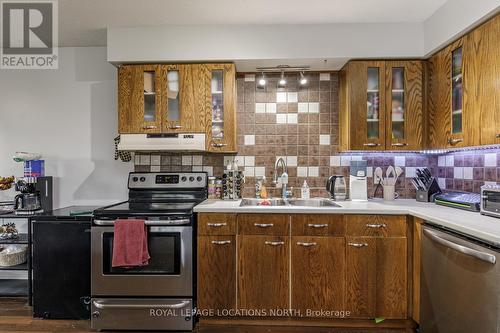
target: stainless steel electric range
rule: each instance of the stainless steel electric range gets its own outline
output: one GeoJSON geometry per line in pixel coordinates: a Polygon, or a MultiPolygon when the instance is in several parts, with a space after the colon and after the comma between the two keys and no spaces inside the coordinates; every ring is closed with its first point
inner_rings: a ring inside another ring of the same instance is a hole
{"type": "Polygon", "coordinates": [[[207,198],[207,174],[202,172],[183,172],[179,173],[130,173],[128,181],[129,201],[95,210],[91,231],[91,265],[92,275],[91,292],[92,296],[91,307],[92,314],[91,328],[101,330],[193,330],[194,319],[191,315],[194,291],[193,282],[193,256],[194,252],[193,233],[195,223],[194,206],[207,198]],[[149,252],[151,258],[147,266],[126,269],[112,267],[114,223],[117,219],[137,219],[144,220],[147,227],[149,252]]]}

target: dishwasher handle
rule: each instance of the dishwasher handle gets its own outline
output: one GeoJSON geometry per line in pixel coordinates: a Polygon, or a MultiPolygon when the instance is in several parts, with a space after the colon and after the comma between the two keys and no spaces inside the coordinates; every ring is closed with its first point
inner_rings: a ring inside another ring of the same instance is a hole
{"type": "Polygon", "coordinates": [[[461,253],[489,263],[494,265],[496,262],[496,256],[470,248],[453,242],[440,237],[435,233],[426,229],[422,231],[424,234],[437,243],[461,253]]]}

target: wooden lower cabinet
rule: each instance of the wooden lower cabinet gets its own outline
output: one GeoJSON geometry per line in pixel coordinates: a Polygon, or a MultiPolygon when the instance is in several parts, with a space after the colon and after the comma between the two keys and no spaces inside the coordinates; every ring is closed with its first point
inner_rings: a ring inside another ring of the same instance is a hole
{"type": "Polygon", "coordinates": [[[198,236],[198,242],[197,246],[198,260],[197,270],[198,308],[201,310],[213,310],[216,312],[225,309],[236,309],[236,247],[235,236],[198,236]]]}
{"type": "Polygon", "coordinates": [[[405,237],[388,237],[384,238],[368,237],[348,237],[346,252],[346,310],[351,312],[351,317],[358,318],[372,318],[379,317],[389,319],[402,319],[407,318],[408,301],[407,252],[407,241],[405,237]]]}
{"type": "Polygon", "coordinates": [[[319,310],[338,311],[342,311],[344,307],[345,281],[345,241],[344,237],[327,237],[293,236],[291,244],[291,308],[295,310],[300,310],[303,315],[307,315],[306,310],[321,311],[319,310]]]}
{"type": "Polygon", "coordinates": [[[261,309],[265,310],[278,309],[287,309],[289,305],[289,237],[280,236],[248,235],[238,236],[238,301],[237,305],[239,309],[249,310],[252,309],[261,309]]]}

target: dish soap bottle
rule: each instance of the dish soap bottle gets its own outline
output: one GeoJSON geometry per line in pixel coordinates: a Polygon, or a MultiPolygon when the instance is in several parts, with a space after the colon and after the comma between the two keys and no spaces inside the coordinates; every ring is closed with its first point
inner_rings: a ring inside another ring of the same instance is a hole
{"type": "Polygon", "coordinates": [[[308,185],[306,180],[305,179],[301,189],[301,198],[304,199],[309,199],[310,197],[310,189],[308,185]]]}

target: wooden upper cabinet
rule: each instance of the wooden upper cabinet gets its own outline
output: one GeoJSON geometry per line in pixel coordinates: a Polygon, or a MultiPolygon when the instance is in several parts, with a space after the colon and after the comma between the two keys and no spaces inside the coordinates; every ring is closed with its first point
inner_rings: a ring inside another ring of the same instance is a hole
{"type": "Polygon", "coordinates": [[[474,117],[468,117],[467,121],[472,122],[466,128],[467,131],[476,131],[480,127],[480,133],[473,132],[474,144],[479,144],[477,141],[479,135],[480,144],[496,144],[500,143],[500,60],[498,56],[500,53],[500,16],[497,16],[474,30],[465,37],[464,48],[464,81],[465,92],[464,101],[464,111],[475,113],[474,117]]]}
{"type": "Polygon", "coordinates": [[[341,79],[344,75],[345,80],[341,80],[341,96],[340,94],[342,108],[340,112],[340,126],[346,128],[341,136],[341,148],[344,150],[385,150],[385,96],[384,92],[385,80],[385,61],[353,61],[348,63],[344,69],[346,74],[341,74],[341,79]]]}
{"type": "Polygon", "coordinates": [[[400,149],[418,150],[422,148],[423,126],[423,91],[422,87],[423,77],[423,69],[421,61],[387,61],[385,65],[386,75],[385,89],[386,97],[386,146],[386,150],[402,150],[400,149]]]}
{"type": "Polygon", "coordinates": [[[120,67],[118,81],[119,129],[119,133],[161,133],[162,129],[161,94],[161,80],[160,67],[156,65],[128,65],[120,67]]]}
{"type": "Polygon", "coordinates": [[[198,65],[179,65],[161,65],[161,80],[163,127],[163,133],[203,133],[205,130],[205,114],[204,109],[200,107],[199,102],[204,99],[203,91],[200,91],[197,85],[200,81],[199,74],[198,65]]]}
{"type": "Polygon", "coordinates": [[[421,61],[350,61],[341,72],[340,99],[340,144],[342,150],[414,150],[422,148],[423,126],[423,69],[421,61]]]}
{"type": "Polygon", "coordinates": [[[236,143],[236,73],[234,64],[208,64],[203,66],[206,71],[204,76],[207,83],[205,95],[206,99],[205,102],[206,118],[207,150],[213,152],[237,152],[236,143]]]}

